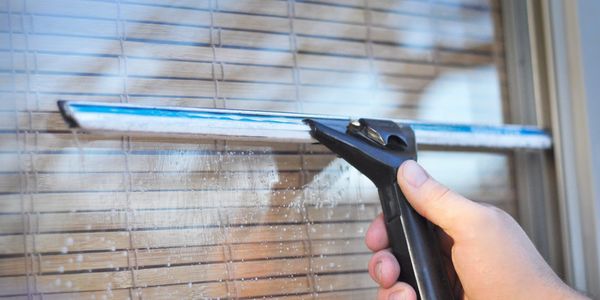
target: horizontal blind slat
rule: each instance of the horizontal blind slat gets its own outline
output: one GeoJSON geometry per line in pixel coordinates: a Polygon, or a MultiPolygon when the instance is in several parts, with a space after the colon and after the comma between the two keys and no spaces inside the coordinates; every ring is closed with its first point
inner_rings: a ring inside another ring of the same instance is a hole
{"type": "MultiPolygon", "coordinates": [[[[363,271],[365,266],[353,262],[351,258],[367,261],[368,250],[361,239],[340,239],[338,240],[313,240],[310,245],[303,241],[240,244],[209,246],[196,246],[171,248],[137,249],[118,250],[105,252],[92,252],[57,254],[41,254],[27,266],[23,257],[9,258],[0,258],[0,275],[4,276],[19,275],[25,275],[29,267],[31,271],[47,274],[51,273],[100,271],[109,269],[114,270],[127,268],[131,264],[139,268],[150,268],[167,267],[178,265],[194,265],[236,261],[239,269],[247,261],[255,261],[264,264],[276,259],[284,260],[295,257],[313,257],[310,262],[315,272],[322,273],[344,271],[339,269],[343,266],[346,270],[363,271]]],[[[240,276],[240,278],[256,277],[258,276],[240,276]]]]}

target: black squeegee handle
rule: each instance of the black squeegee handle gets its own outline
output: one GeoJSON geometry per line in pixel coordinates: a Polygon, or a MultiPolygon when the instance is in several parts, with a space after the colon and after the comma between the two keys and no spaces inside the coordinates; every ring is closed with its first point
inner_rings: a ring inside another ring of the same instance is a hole
{"type": "Polygon", "coordinates": [[[416,145],[413,130],[408,126],[399,127],[395,122],[381,120],[361,119],[344,127],[326,119],[308,119],[304,121],[311,127],[311,136],[348,162],[371,180],[378,189],[391,251],[398,261],[401,269],[399,280],[407,283],[414,288],[419,299],[453,299],[446,270],[441,259],[442,255],[433,225],[417,213],[408,203],[397,182],[397,172],[400,165],[407,160],[416,160],[416,145]]]}
{"type": "Polygon", "coordinates": [[[407,283],[413,287],[420,299],[453,299],[446,271],[443,265],[439,243],[432,224],[417,213],[408,203],[398,184],[394,184],[378,187],[379,195],[384,214],[384,219],[390,245],[391,251],[398,261],[401,267],[399,280],[407,283]]]}

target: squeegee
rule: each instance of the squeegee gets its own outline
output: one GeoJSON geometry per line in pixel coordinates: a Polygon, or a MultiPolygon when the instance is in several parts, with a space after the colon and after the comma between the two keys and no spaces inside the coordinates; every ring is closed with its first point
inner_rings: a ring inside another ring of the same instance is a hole
{"type": "Polygon", "coordinates": [[[84,132],[125,135],[173,136],[209,139],[218,139],[299,143],[320,143],[341,157],[369,178],[377,187],[392,252],[400,264],[402,271],[398,280],[408,283],[414,288],[420,299],[449,299],[453,297],[446,270],[441,260],[441,253],[432,224],[418,214],[408,203],[397,183],[396,174],[401,163],[407,160],[417,160],[417,145],[435,146],[497,151],[520,149],[543,150],[552,148],[551,136],[540,128],[514,125],[496,126],[433,123],[405,120],[368,119],[333,116],[221,109],[142,106],[127,104],[59,101],[58,104],[63,117],[71,128],[84,132]]]}

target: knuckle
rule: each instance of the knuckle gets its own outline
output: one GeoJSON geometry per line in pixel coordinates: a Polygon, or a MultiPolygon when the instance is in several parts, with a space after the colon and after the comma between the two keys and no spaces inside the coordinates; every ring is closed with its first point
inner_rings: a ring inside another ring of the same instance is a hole
{"type": "Polygon", "coordinates": [[[492,225],[500,225],[506,223],[511,217],[505,211],[494,206],[489,205],[483,206],[482,204],[479,215],[475,219],[476,225],[480,226],[487,225],[487,226],[492,225]]]}
{"type": "Polygon", "coordinates": [[[448,187],[441,185],[440,184],[439,190],[439,194],[436,199],[436,201],[444,202],[450,200],[449,198],[454,197],[455,197],[455,195],[448,187]]]}
{"type": "Polygon", "coordinates": [[[449,200],[454,194],[449,188],[436,182],[432,182],[426,193],[423,196],[424,203],[423,210],[425,214],[430,214],[442,203],[449,200]]]}

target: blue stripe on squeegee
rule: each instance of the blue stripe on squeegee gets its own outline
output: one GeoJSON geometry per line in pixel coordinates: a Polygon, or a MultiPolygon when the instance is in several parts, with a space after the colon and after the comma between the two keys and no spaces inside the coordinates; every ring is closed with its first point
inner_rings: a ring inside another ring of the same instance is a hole
{"type": "Polygon", "coordinates": [[[462,125],[452,124],[453,125],[438,124],[416,123],[418,124],[411,124],[411,127],[415,130],[438,132],[449,132],[472,133],[483,134],[508,135],[547,136],[547,133],[543,130],[537,128],[523,127],[512,125],[509,127],[477,125],[473,126],[467,125],[462,125]]]}
{"type": "Polygon", "coordinates": [[[276,117],[269,117],[261,115],[216,112],[179,110],[166,108],[157,108],[113,106],[95,105],[69,103],[69,106],[73,111],[85,113],[104,113],[126,115],[134,115],[156,117],[189,118],[194,119],[205,119],[228,120],[232,120],[250,122],[289,124],[296,124],[304,118],[276,117]]]}
{"type": "MultiPolygon", "coordinates": [[[[268,122],[284,124],[297,124],[306,116],[275,116],[271,117],[263,115],[248,113],[227,113],[221,112],[199,111],[172,109],[168,108],[113,106],[69,103],[69,106],[72,110],[85,113],[104,113],[130,115],[182,118],[203,119],[231,120],[251,122],[268,122]]],[[[545,136],[548,134],[543,130],[536,128],[512,125],[508,127],[479,125],[443,124],[419,123],[414,123],[410,126],[416,130],[436,132],[451,132],[489,134],[512,135],[538,135],[545,136]]]]}
{"type": "MultiPolygon", "coordinates": [[[[495,148],[521,148],[546,149],[551,147],[552,142],[548,133],[541,129],[529,126],[508,125],[502,126],[451,124],[441,124],[404,120],[394,120],[399,123],[409,124],[418,135],[418,140],[429,144],[478,146],[495,148]]],[[[293,126],[304,125],[302,120],[306,118],[314,118],[347,121],[351,119],[337,116],[308,115],[304,114],[232,110],[222,109],[183,108],[137,106],[124,104],[81,103],[65,102],[71,112],[75,114],[107,115],[111,114],[127,116],[156,117],[174,118],[196,120],[210,120],[226,122],[230,121],[279,125],[288,125],[293,126]]]]}

